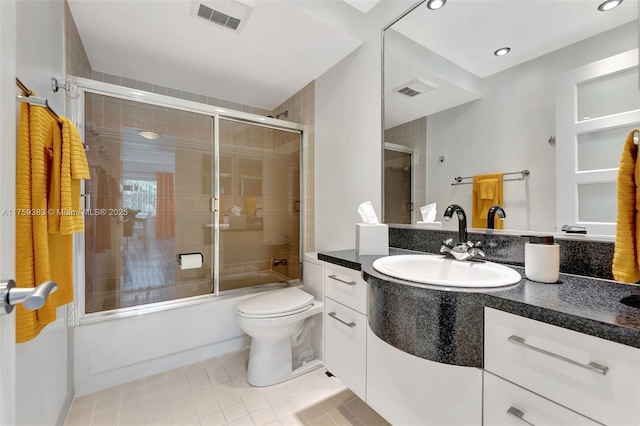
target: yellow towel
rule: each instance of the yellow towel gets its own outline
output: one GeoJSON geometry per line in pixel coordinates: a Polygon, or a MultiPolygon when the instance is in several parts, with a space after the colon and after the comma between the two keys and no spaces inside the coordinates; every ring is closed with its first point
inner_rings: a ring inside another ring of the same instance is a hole
{"type": "Polygon", "coordinates": [[[498,185],[499,179],[484,179],[477,182],[480,199],[485,200],[493,200],[497,191],[497,187],[498,185]]]}
{"type": "Polygon", "coordinates": [[[90,174],[86,156],[79,132],[73,123],[65,117],[61,117],[62,125],[62,143],[60,185],[61,194],[60,199],[63,211],[69,211],[75,213],[63,215],[60,219],[60,234],[68,234],[84,231],[84,223],[82,213],[80,198],[80,183],[81,179],[90,179],[90,174]]]}
{"type": "Polygon", "coordinates": [[[255,197],[245,197],[246,211],[245,215],[254,215],[255,212],[257,207],[257,201],[255,197]]]}
{"type": "MultiPolygon", "coordinates": [[[[472,228],[486,228],[488,211],[492,205],[503,205],[503,191],[502,174],[486,174],[484,175],[477,175],[473,177],[472,223],[472,228]]],[[[503,229],[503,221],[498,220],[495,223],[495,229],[503,229]]]]}
{"type": "Polygon", "coordinates": [[[45,108],[23,104],[21,108],[20,124],[18,134],[16,177],[16,207],[19,212],[28,212],[32,214],[18,214],[16,218],[16,270],[16,282],[19,287],[34,287],[51,279],[58,284],[58,291],[52,294],[42,308],[36,311],[28,311],[18,304],[16,322],[16,340],[19,344],[35,338],[46,324],[56,320],[56,308],[73,300],[73,248],[72,233],[83,229],[83,218],[80,209],[80,179],[90,177],[87,162],[78,131],[69,120],[63,117],[60,124],[45,108]],[[77,213],[69,214],[74,209],[77,213]]]}
{"type": "MultiPolygon", "coordinates": [[[[18,133],[16,175],[16,208],[18,213],[16,217],[16,283],[18,287],[34,287],[38,284],[51,279],[49,264],[47,218],[48,150],[52,145],[50,128],[57,123],[45,108],[22,103],[18,133]]],[[[42,308],[36,311],[29,311],[18,305],[16,311],[16,342],[24,342],[36,337],[46,324],[54,321],[56,317],[56,307],[54,299],[50,298],[42,308]]]]}
{"type": "Polygon", "coordinates": [[[634,133],[640,133],[640,129],[634,129],[628,135],[625,141],[620,163],[617,181],[617,200],[618,205],[615,248],[614,253],[612,272],[615,279],[623,282],[634,283],[640,281],[640,254],[638,244],[640,240],[640,216],[637,211],[640,206],[640,192],[638,188],[640,181],[640,174],[639,170],[640,164],[637,160],[638,147],[634,143],[634,133]]]}

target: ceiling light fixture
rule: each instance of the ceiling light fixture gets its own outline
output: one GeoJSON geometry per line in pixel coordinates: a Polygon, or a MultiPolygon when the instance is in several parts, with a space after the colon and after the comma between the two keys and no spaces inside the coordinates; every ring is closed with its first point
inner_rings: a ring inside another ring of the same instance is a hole
{"type": "Polygon", "coordinates": [[[436,10],[441,8],[446,4],[446,0],[428,0],[427,3],[427,8],[431,10],[436,10]]]}
{"type": "Polygon", "coordinates": [[[154,140],[159,138],[160,136],[160,134],[156,132],[148,130],[138,130],[139,135],[147,139],[154,140]]]}
{"type": "Polygon", "coordinates": [[[503,56],[509,53],[511,49],[508,47],[503,47],[501,48],[496,50],[494,53],[495,56],[503,56]]]}
{"type": "Polygon", "coordinates": [[[623,0],[608,0],[599,5],[597,9],[600,11],[607,11],[612,9],[618,6],[622,3],[623,0]]]}

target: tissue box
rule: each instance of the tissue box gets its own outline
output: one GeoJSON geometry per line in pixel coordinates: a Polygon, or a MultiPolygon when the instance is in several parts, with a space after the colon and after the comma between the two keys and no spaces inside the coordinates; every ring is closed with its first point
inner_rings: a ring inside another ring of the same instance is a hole
{"type": "Polygon", "coordinates": [[[389,248],[388,227],[386,224],[370,224],[356,223],[356,251],[358,255],[388,255],[389,253],[388,246],[389,248]]]}

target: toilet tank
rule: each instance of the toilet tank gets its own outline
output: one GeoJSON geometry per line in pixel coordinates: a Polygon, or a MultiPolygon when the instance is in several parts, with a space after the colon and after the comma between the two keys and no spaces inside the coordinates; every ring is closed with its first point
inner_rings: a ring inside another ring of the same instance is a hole
{"type": "Polygon", "coordinates": [[[314,296],[315,299],[322,302],[324,298],[324,287],[323,283],[324,269],[324,262],[317,260],[317,252],[308,252],[310,253],[305,253],[303,263],[303,289],[314,296]]]}

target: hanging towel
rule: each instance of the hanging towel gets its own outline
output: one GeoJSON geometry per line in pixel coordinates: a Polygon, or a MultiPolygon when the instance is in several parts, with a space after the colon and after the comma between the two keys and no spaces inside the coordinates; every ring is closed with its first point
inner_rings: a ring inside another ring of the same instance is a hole
{"type": "Polygon", "coordinates": [[[634,145],[634,134],[640,133],[640,129],[634,129],[628,135],[625,141],[619,167],[617,182],[617,216],[616,237],[612,271],[615,280],[634,284],[640,280],[640,254],[638,244],[640,240],[640,216],[637,211],[640,206],[640,191],[638,190],[640,183],[639,163],[637,157],[638,146],[634,145]]]}
{"type": "MultiPolygon", "coordinates": [[[[16,208],[18,213],[29,212],[39,214],[16,214],[16,283],[18,287],[31,288],[42,282],[52,279],[50,271],[47,223],[47,215],[41,213],[47,211],[47,194],[49,155],[49,150],[52,146],[52,125],[57,126],[57,122],[45,108],[22,103],[18,133],[16,172],[16,208]]],[[[26,310],[21,304],[16,307],[16,339],[18,343],[30,340],[37,336],[44,326],[56,320],[56,305],[52,296],[42,308],[35,311],[26,310]]]]}
{"type": "MultiPolygon", "coordinates": [[[[86,157],[82,149],[82,157],[75,160],[78,165],[75,173],[64,173],[65,150],[73,151],[73,145],[78,142],[82,148],[77,129],[65,117],[59,122],[43,107],[22,104],[18,134],[16,174],[16,207],[18,214],[16,218],[16,283],[18,287],[32,288],[46,281],[53,280],[58,284],[58,291],[50,295],[42,308],[35,311],[29,311],[18,305],[16,311],[16,342],[21,343],[34,339],[47,324],[56,320],[56,308],[73,300],[73,244],[71,232],[62,231],[66,210],[65,197],[72,200],[69,206],[73,209],[75,197],[79,209],[80,187],[79,179],[76,186],[64,184],[66,174],[75,179],[89,178],[89,174],[83,172],[82,164],[86,164],[86,157]],[[64,130],[65,124],[73,127],[78,137],[77,142],[61,133],[60,123],[64,130]],[[69,187],[69,192],[65,194],[65,185],[69,187]]],[[[82,222],[82,212],[73,216],[72,223],[82,222]]],[[[74,224],[74,231],[79,228],[74,224]]]]}
{"type": "Polygon", "coordinates": [[[156,239],[170,239],[175,237],[175,203],[174,180],[174,174],[167,172],[157,172],[157,187],[156,210],[156,239]]]}
{"type": "MultiPolygon", "coordinates": [[[[503,189],[502,174],[486,174],[484,175],[477,175],[473,177],[472,223],[472,228],[486,228],[488,211],[492,205],[503,205],[503,189]]],[[[495,223],[495,229],[503,229],[503,221],[498,220],[495,223]]]]}
{"type": "Polygon", "coordinates": [[[58,284],[58,290],[55,294],[55,302],[58,307],[73,301],[73,246],[72,233],[84,231],[83,214],[80,199],[80,179],[90,179],[89,169],[79,132],[73,123],[65,117],[61,117],[61,129],[55,124],[52,140],[53,144],[51,152],[51,170],[49,184],[49,193],[48,208],[50,213],[48,222],[50,265],[53,280],[58,284]]]}
{"type": "Polygon", "coordinates": [[[61,161],[60,184],[60,199],[62,210],[66,212],[72,212],[69,214],[64,214],[60,219],[60,234],[70,234],[84,231],[84,224],[80,199],[80,185],[81,179],[90,179],[89,167],[79,131],[71,121],[65,117],[61,117],[62,125],[62,142],[61,161]]]}

